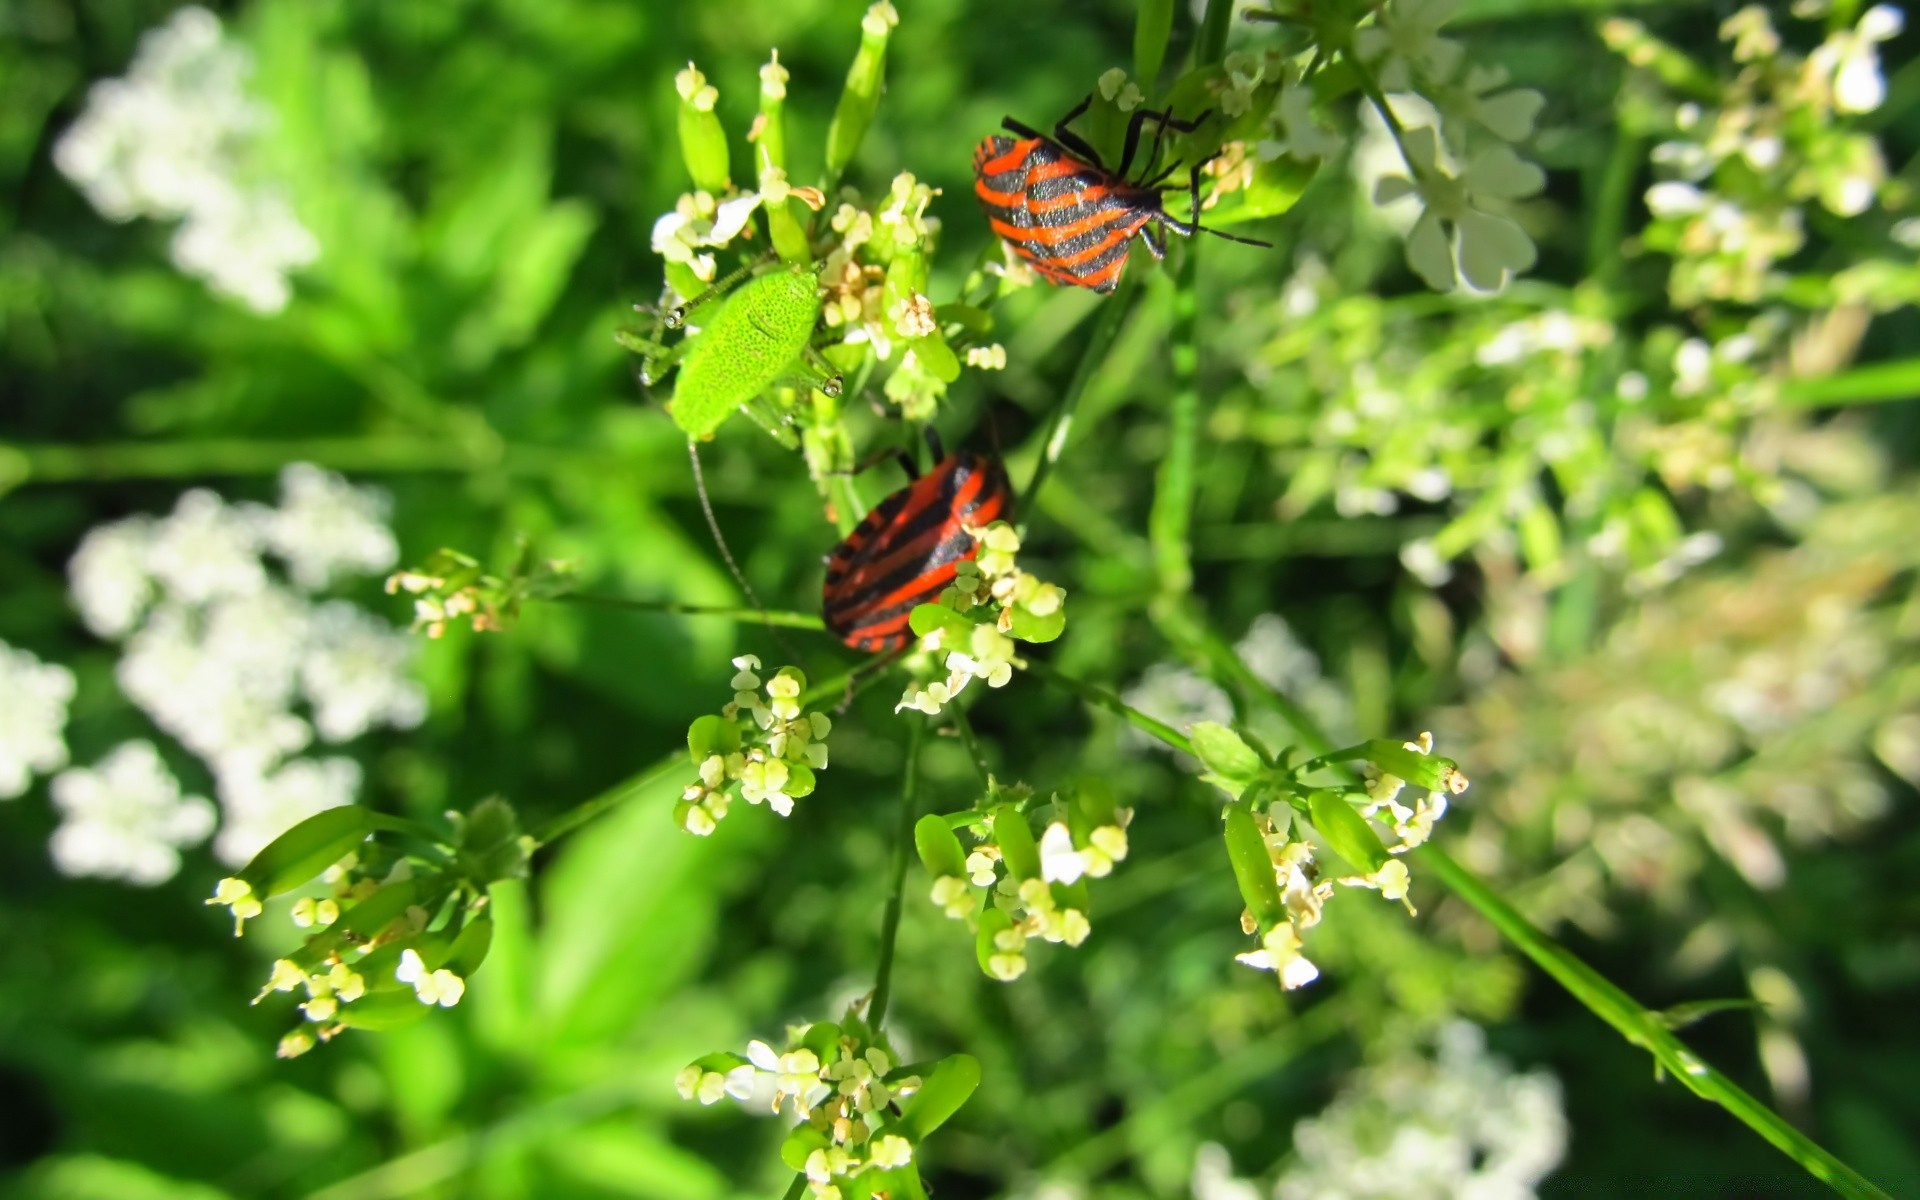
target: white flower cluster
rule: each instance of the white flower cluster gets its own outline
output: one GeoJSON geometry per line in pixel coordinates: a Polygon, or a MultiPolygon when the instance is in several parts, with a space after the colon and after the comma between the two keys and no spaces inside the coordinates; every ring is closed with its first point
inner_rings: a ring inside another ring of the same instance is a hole
{"type": "MultiPolygon", "coordinates": [[[[1339,733],[1351,725],[1350,705],[1342,689],[1324,677],[1319,660],[1281,615],[1268,612],[1255,618],[1233,650],[1260,681],[1304,706],[1323,727],[1339,733]]],[[[1129,706],[1182,730],[1200,721],[1223,724],[1234,721],[1234,707],[1226,692],[1188,666],[1172,663],[1157,663],[1149,666],[1139,679],[1122,691],[1122,698],[1129,706]]],[[[1164,742],[1128,727],[1123,734],[1127,745],[1143,750],[1169,751],[1164,742]]],[[[1262,725],[1256,717],[1253,732],[1280,738],[1288,734],[1284,722],[1262,725]]]]}
{"type": "Polygon", "coordinates": [[[414,645],[385,621],[345,600],[318,600],[310,593],[339,579],[391,568],[398,552],[386,522],[387,498],[309,465],[296,464],[282,472],[280,505],[229,504],[211,491],[189,490],[167,517],[134,516],[90,530],[68,566],[73,600],[89,630],[124,647],[116,675],[122,690],[159,726],[204,761],[215,776],[224,817],[215,848],[221,860],[238,865],[295,822],[324,808],[353,802],[361,769],[348,757],[293,759],[318,737],[329,744],[348,742],[377,727],[411,728],[425,718],[425,691],[408,676],[414,645]],[[282,582],[268,567],[268,553],[282,562],[292,583],[282,582]]]}
{"type": "Polygon", "coordinates": [[[709,754],[698,763],[699,781],[685,789],[675,811],[676,822],[695,836],[709,836],[726,815],[734,796],[756,805],[763,802],[781,817],[790,816],[795,800],[811,794],[815,785],[814,772],[828,767],[829,753],[826,741],[833,721],[823,712],[803,712],[800,698],[807,680],[797,667],[783,667],[764,682],[765,700],[759,696],[761,660],[750,653],[731,660],[736,672],[730,682],[735,697],[721,710],[720,719],[735,731],[736,747],[709,754]],[[743,717],[751,721],[744,743],[738,739],[743,717]]]}
{"type": "Polygon", "coordinates": [[[214,805],[200,796],[185,796],[152,743],[138,740],[124,743],[91,768],[66,770],[52,782],[52,800],[63,821],[50,840],[50,852],[57,868],[67,875],[118,879],[149,887],[173,878],[180,866],[179,849],[199,844],[214,830],[214,805]]]}
{"type": "Polygon", "coordinates": [[[272,116],[245,88],[254,63],[248,49],[226,38],[218,18],[204,8],[190,5],[144,36],[127,76],[94,84],[82,114],[55,145],[54,162],[104,217],[122,222],[141,217],[182,221],[170,248],[176,267],[261,313],[278,313],[289,301],[288,273],[317,259],[320,247],[276,185],[258,177],[259,146],[271,132],[272,116]]]}
{"type": "Polygon", "coordinates": [[[790,1049],[780,1054],[764,1041],[750,1041],[744,1060],[734,1055],[712,1055],[680,1070],[675,1085],[682,1098],[709,1106],[728,1096],[745,1104],[759,1100],[776,1113],[789,1104],[793,1115],[819,1132],[823,1143],[808,1153],[803,1170],[814,1200],[841,1200],[841,1183],[871,1170],[889,1170],[908,1165],[913,1159],[913,1144],[897,1133],[879,1133],[889,1106],[914,1095],[923,1082],[918,1075],[890,1078],[898,1070],[889,1051],[842,1033],[821,1050],[826,1040],[815,1035],[821,1026],[790,1027],[790,1049]]]}
{"type": "MultiPolygon", "coordinates": [[[[1501,67],[1465,63],[1464,47],[1438,32],[1458,7],[1458,0],[1391,0],[1379,9],[1378,22],[1355,32],[1355,52],[1386,94],[1389,113],[1379,113],[1370,102],[1362,108],[1398,146],[1397,162],[1372,182],[1373,200],[1384,209],[1405,202],[1418,208],[1407,234],[1407,262],[1434,290],[1449,291],[1462,284],[1476,291],[1496,292],[1535,263],[1535,244],[1511,214],[1516,203],[1541,191],[1546,178],[1539,167],[1518,157],[1512,146],[1530,136],[1545,99],[1535,90],[1507,87],[1508,76],[1501,67]]],[[[1325,157],[1332,145],[1311,121],[1309,89],[1290,79],[1276,104],[1275,121],[1282,131],[1272,150],[1302,157],[1325,157]]]]}
{"type": "Polygon", "coordinates": [[[937,603],[962,613],[990,605],[995,618],[992,624],[975,624],[957,636],[955,627],[943,627],[929,632],[920,640],[920,649],[944,653],[945,679],[908,687],[894,712],[912,709],[935,716],[977,677],[993,689],[1007,685],[1017,664],[1015,638],[1031,641],[1052,640],[1063,626],[1066,591],[1019,568],[1016,557],[1022,543],[1016,530],[1006,521],[996,521],[982,528],[967,530],[977,542],[976,558],[955,563],[955,579],[942,591],[937,603]]]}
{"type": "Polygon", "coordinates": [[[30,653],[0,642],[0,695],[6,698],[0,706],[0,799],[13,799],[25,793],[34,774],[47,774],[66,766],[70,758],[64,738],[68,707],[77,686],[72,672],[62,665],[45,663],[30,653]]]}
{"type": "MultiPolygon", "coordinates": [[[[1805,204],[1811,200],[1838,217],[1857,217],[1873,206],[1887,177],[1880,143],[1869,133],[1847,129],[1844,119],[1878,109],[1886,94],[1876,46],[1898,35],[1905,23],[1901,10],[1882,3],[1866,10],[1852,28],[1839,27],[1804,57],[1787,48],[1764,7],[1751,4],[1724,20],[1720,32],[1738,68],[1721,86],[1717,103],[1704,105],[1692,97],[1671,107],[1672,136],[1655,147],[1652,157],[1664,176],[1645,193],[1654,220],[1644,236],[1648,245],[1673,256],[1670,292],[1679,306],[1714,300],[1750,303],[1778,292],[1786,282],[1774,265],[1800,251],[1805,241],[1805,204]]],[[[1616,17],[1601,26],[1606,42],[1631,63],[1656,70],[1680,54],[1633,21],[1616,17]]]]}
{"type": "MultiPolygon", "coordinates": [[[[1270,1194],[1276,1200],[1449,1200],[1467,1196],[1483,1200],[1528,1200],[1565,1154],[1570,1133],[1558,1081],[1545,1070],[1520,1074],[1486,1051],[1483,1031],[1464,1021],[1440,1029],[1434,1054],[1411,1052],[1357,1072],[1325,1110],[1295,1126],[1293,1152],[1270,1194]]],[[[1258,1200],[1267,1190],[1254,1181],[1235,1177],[1225,1148],[1208,1143],[1197,1154],[1192,1179],[1193,1200],[1258,1200]]]]}
{"type": "Polygon", "coordinates": [[[1313,1200],[1334,1195],[1362,1200],[1475,1196],[1519,1200],[1528,1197],[1565,1154],[1569,1132],[1558,1081],[1545,1070],[1521,1074],[1487,1051],[1480,1028],[1458,1021],[1441,1030],[1434,1056],[1411,1055],[1361,1070],[1324,1111],[1294,1127],[1294,1156],[1273,1189],[1276,1200],[1313,1200]]]}

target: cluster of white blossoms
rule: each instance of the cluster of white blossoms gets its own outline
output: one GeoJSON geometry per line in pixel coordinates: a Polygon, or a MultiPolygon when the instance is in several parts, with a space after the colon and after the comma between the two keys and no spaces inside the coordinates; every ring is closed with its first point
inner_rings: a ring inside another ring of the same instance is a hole
{"type": "Polygon", "coordinates": [[[790,1146],[802,1138],[809,1144],[802,1169],[815,1200],[841,1200],[843,1183],[870,1171],[885,1171],[907,1166],[914,1159],[912,1142],[885,1126],[890,1107],[912,1096],[922,1086],[921,1076],[901,1073],[888,1049],[829,1023],[789,1028],[789,1049],[782,1054],[760,1039],[750,1042],[745,1056],[724,1053],[707,1056],[680,1070],[675,1085],[682,1098],[709,1106],[727,1097],[777,1113],[787,1107],[805,1132],[788,1136],[790,1146]]]}
{"type": "MultiPolygon", "coordinates": [[[[296,758],[316,740],[339,745],[378,727],[410,728],[425,718],[425,692],[409,675],[414,645],[385,620],[345,600],[317,598],[313,593],[340,580],[385,571],[397,558],[384,495],[303,463],[282,472],[280,505],[231,504],[209,490],[189,490],[166,517],[133,516],[95,528],[85,537],[68,567],[74,605],[92,633],[123,646],[116,676],[122,691],[162,729],[204,761],[215,779],[223,816],[214,850],[223,861],[239,865],[296,821],[323,809],[352,802],[362,780],[359,765],[346,756],[296,758]],[[269,556],[282,564],[286,579],[270,568],[269,556]]],[[[131,814],[158,791],[144,783],[117,806],[97,799],[89,818],[64,830],[63,866],[104,860],[78,843],[108,841],[106,813],[131,814]]],[[[122,836],[169,846],[184,844],[158,836],[163,824],[129,819],[122,836]]],[[[99,787],[132,776],[99,776],[99,787]]],[[[157,882],[148,868],[137,881],[157,882]]]]}
{"type": "Polygon", "coordinates": [[[152,886],[172,878],[180,868],[180,848],[200,844],[213,830],[216,818],[214,806],[202,796],[186,796],[150,741],[125,742],[92,767],[65,771],[54,780],[50,792],[63,821],[49,843],[56,867],[66,875],[120,879],[131,884],[152,886]]]}
{"type": "MultiPolygon", "coordinates": [[[[1803,56],[1786,46],[1766,8],[1751,4],[1724,20],[1720,31],[1737,67],[1708,104],[1692,94],[1665,107],[1668,134],[1651,155],[1663,176],[1645,195],[1654,220],[1643,237],[1649,246],[1673,256],[1670,290],[1676,304],[1691,305],[1710,300],[1750,303],[1779,294],[1789,280],[1775,266],[1803,248],[1809,202],[1841,218],[1857,217],[1875,205],[1888,175],[1881,147],[1873,134],[1849,128],[1847,119],[1877,110],[1887,94],[1876,47],[1899,34],[1905,22],[1901,10],[1882,3],[1863,11],[1854,27],[1834,27],[1820,44],[1803,56]]],[[[1700,75],[1705,72],[1633,20],[1614,18],[1602,24],[1604,40],[1631,63],[1663,77],[1676,65],[1700,75]]]]}
{"type": "Polygon", "coordinates": [[[1191,1189],[1195,1200],[1256,1200],[1265,1193],[1277,1200],[1416,1200],[1474,1196],[1486,1200],[1527,1200],[1565,1155],[1570,1131],[1558,1082],[1547,1070],[1519,1073],[1486,1049],[1484,1033],[1471,1023],[1455,1022],[1439,1030],[1433,1052],[1410,1051],[1357,1072],[1324,1111],[1294,1126],[1293,1151],[1270,1193],[1253,1181],[1233,1177],[1227,1152],[1217,1146],[1204,1146],[1196,1160],[1191,1189]]]}
{"type": "MultiPolygon", "coordinates": [[[[1253,619],[1245,635],[1234,645],[1235,654],[1261,682],[1301,704],[1324,728],[1336,734],[1345,732],[1351,724],[1350,703],[1341,687],[1324,676],[1318,656],[1302,642],[1284,617],[1268,612],[1253,619]]],[[[1150,665],[1136,681],[1121,691],[1125,704],[1177,728],[1186,728],[1198,722],[1227,723],[1234,719],[1233,702],[1224,690],[1185,664],[1165,662],[1150,665]]],[[[1127,745],[1144,750],[1172,752],[1165,743],[1128,726],[1123,735],[1127,745]]],[[[1290,728],[1277,719],[1263,725],[1264,717],[1256,717],[1251,723],[1254,733],[1279,739],[1286,737],[1290,728]]]]}
{"type": "Polygon", "coordinates": [[[815,787],[814,772],[828,767],[829,753],[826,741],[833,724],[825,712],[803,712],[801,697],[807,682],[798,667],[784,666],[762,683],[760,658],[749,653],[731,660],[736,672],[730,681],[734,696],[717,717],[701,717],[689,731],[689,746],[695,748],[699,780],[685,789],[675,809],[675,822],[694,835],[709,836],[728,812],[734,797],[756,805],[763,803],[781,817],[790,816],[795,800],[811,794],[815,787]]]}
{"type": "Polygon", "coordinates": [[[254,64],[249,50],[226,37],[218,18],[204,8],[190,5],[144,36],[126,76],[98,82],[90,89],[85,109],[54,147],[54,162],[104,217],[123,222],[141,217],[181,221],[170,248],[176,267],[263,314],[281,311],[291,297],[287,274],[316,260],[320,245],[297,217],[281,188],[260,175],[261,144],[272,132],[273,116],[245,87],[254,64]]]}
{"type": "MultiPolygon", "coordinates": [[[[1376,23],[1355,32],[1355,53],[1384,93],[1389,112],[1373,111],[1398,149],[1398,161],[1372,183],[1373,200],[1384,208],[1405,202],[1418,209],[1406,234],[1407,263],[1436,291],[1449,291],[1462,284],[1476,291],[1495,292],[1535,263],[1534,242],[1512,215],[1516,203],[1538,193],[1546,183],[1543,171],[1514,152],[1514,145],[1530,137],[1545,99],[1535,90],[1509,87],[1505,69],[1467,61],[1462,45],[1438,33],[1458,7],[1458,0],[1390,0],[1380,8],[1376,23]]],[[[1311,123],[1309,90],[1297,84],[1282,93],[1275,112],[1289,153],[1320,157],[1330,151],[1311,123]]]]}
{"type": "Polygon", "coordinates": [[[988,609],[993,619],[986,624],[951,619],[923,634],[918,645],[923,650],[944,654],[945,679],[909,685],[894,711],[911,709],[935,716],[977,677],[993,689],[1007,685],[1017,664],[1016,641],[1041,642],[1056,639],[1064,627],[1066,591],[1021,569],[1016,561],[1021,542],[1017,531],[1006,521],[995,521],[984,527],[967,529],[978,545],[976,558],[955,563],[955,579],[939,594],[938,605],[958,615],[988,609]]]}
{"type": "Polygon", "coordinates": [[[70,756],[64,738],[68,708],[77,687],[72,671],[61,665],[45,663],[30,653],[0,642],[0,694],[7,701],[0,705],[0,799],[15,799],[27,790],[34,774],[46,775],[67,765],[70,756]]]}

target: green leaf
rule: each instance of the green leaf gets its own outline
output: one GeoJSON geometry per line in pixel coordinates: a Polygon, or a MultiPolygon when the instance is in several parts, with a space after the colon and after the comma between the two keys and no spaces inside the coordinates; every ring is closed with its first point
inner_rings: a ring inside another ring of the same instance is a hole
{"type": "Polygon", "coordinates": [[[922,862],[929,874],[933,877],[966,877],[964,848],[945,818],[936,814],[929,814],[920,818],[914,829],[915,844],[922,862]]]}
{"type": "Polygon", "coordinates": [[[1264,931],[1287,919],[1287,913],[1264,837],[1253,814],[1245,804],[1233,803],[1226,807],[1224,818],[1224,836],[1231,866],[1244,902],[1264,931]]]}
{"type": "Polygon", "coordinates": [[[936,630],[946,630],[948,642],[960,641],[970,637],[973,624],[957,611],[944,605],[928,603],[915,606],[909,614],[909,626],[917,637],[923,637],[936,630]]]}
{"type": "Polygon", "coordinates": [[[490,884],[499,880],[524,877],[527,868],[528,848],[522,836],[517,813],[505,799],[499,796],[491,796],[477,804],[462,822],[459,847],[474,863],[480,874],[479,883],[490,884]]]}
{"type": "Polygon", "coordinates": [[[1188,733],[1196,755],[1213,775],[1235,786],[1236,792],[1264,771],[1266,766],[1255,751],[1230,728],[1214,722],[1196,722],[1188,733]]]}
{"type": "Polygon", "coordinates": [[[1141,0],[1137,12],[1133,44],[1135,78],[1151,99],[1154,86],[1164,61],[1170,35],[1174,6],[1173,0],[1141,0]]]}
{"type": "Polygon", "coordinates": [[[1038,644],[1053,641],[1063,633],[1066,623],[1066,615],[1063,607],[1044,615],[1036,615],[1023,607],[1015,606],[1010,612],[1008,631],[1012,637],[1025,642],[1038,644]]]}
{"type": "Polygon", "coordinates": [[[449,949],[442,964],[463,978],[470,977],[483,963],[491,946],[493,934],[493,920],[481,915],[467,923],[449,949]]]}
{"type": "Polygon", "coordinates": [[[1340,793],[1322,790],[1312,793],[1309,799],[1309,819],[1336,855],[1363,874],[1373,875],[1389,858],[1387,850],[1371,824],[1340,793]]]}
{"type": "Polygon", "coordinates": [[[782,1141],[779,1152],[782,1161],[792,1170],[804,1171],[808,1157],[815,1151],[825,1149],[829,1144],[827,1137],[809,1124],[803,1123],[794,1127],[782,1141]]]}
{"type": "Polygon", "coordinates": [[[980,1084],[981,1071],[978,1059],[960,1052],[944,1059],[925,1077],[921,1088],[905,1104],[899,1124],[903,1135],[917,1146],[962,1107],[980,1084]]]}
{"type": "Polygon", "coordinates": [[[374,813],[362,806],[350,804],[326,809],[297,823],[259,851],[239,874],[261,898],[277,895],[303,885],[356,849],[372,831],[374,813]]]}
{"type": "Polygon", "coordinates": [[[1026,815],[1010,804],[1000,804],[991,811],[990,818],[992,833],[1010,873],[1018,881],[1041,877],[1041,866],[1036,845],[1026,815]]]}
{"type": "Polygon", "coordinates": [[[927,372],[944,383],[951,383],[958,379],[961,372],[961,365],[958,358],[942,336],[936,332],[930,335],[910,340],[908,344],[927,372]]]}
{"type": "Polygon", "coordinates": [[[696,767],[714,754],[727,755],[739,749],[740,733],[736,722],[711,714],[697,718],[688,728],[688,746],[690,759],[696,767]]]}
{"type": "Polygon", "coordinates": [[[372,1031],[390,1030],[414,1023],[430,1013],[434,1006],[421,1003],[411,988],[404,988],[387,991],[372,991],[339,1009],[336,1019],[348,1027],[372,1031]]]}

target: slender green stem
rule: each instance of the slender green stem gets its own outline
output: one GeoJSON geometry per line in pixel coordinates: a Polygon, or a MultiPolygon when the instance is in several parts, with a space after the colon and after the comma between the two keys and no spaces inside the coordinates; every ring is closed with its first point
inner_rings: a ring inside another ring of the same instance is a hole
{"type": "Polygon", "coordinates": [[[820,630],[825,628],[823,619],[817,614],[777,610],[760,610],[747,606],[700,605],[668,601],[659,601],[581,592],[568,592],[556,596],[535,598],[552,602],[624,609],[634,611],[681,615],[723,617],[744,621],[793,628],[820,630]]]}
{"type": "Polygon", "coordinates": [[[1198,451],[1201,403],[1197,376],[1198,360],[1197,296],[1196,291],[1197,247],[1189,246],[1180,264],[1174,297],[1171,362],[1175,383],[1168,414],[1168,445],[1156,476],[1156,485],[1149,516],[1149,541],[1155,564],[1159,590],[1163,596],[1183,596],[1190,590],[1192,581],[1190,532],[1195,489],[1195,463],[1198,451]]]}
{"type": "Polygon", "coordinates": [[[1171,726],[1128,705],[1117,695],[1106,689],[1061,672],[1042,661],[1029,660],[1027,667],[1035,676],[1073,693],[1089,704],[1116,714],[1137,728],[1174,748],[1190,754],[1194,752],[1190,740],[1171,726]]]}
{"type": "Polygon", "coordinates": [[[1221,60],[1224,54],[1234,4],[1232,0],[1210,0],[1196,44],[1195,57],[1197,66],[1208,66],[1221,60]]]}
{"type": "Polygon", "coordinates": [[[1430,843],[1414,852],[1413,857],[1583,1004],[1630,1042],[1649,1051],[1664,1069],[1700,1097],[1717,1103],[1842,1196],[1864,1200],[1887,1200],[1887,1194],[1698,1057],[1652,1013],[1530,923],[1478,877],[1430,843]]]}
{"type": "Polygon", "coordinates": [[[1342,51],[1342,57],[1352,71],[1359,86],[1378,112],[1396,144],[1412,178],[1417,182],[1422,171],[1408,150],[1405,131],[1397,116],[1393,111],[1377,81],[1349,44],[1342,51]]]}
{"type": "Polygon", "coordinates": [[[1040,439],[1041,451],[1032,476],[1020,499],[1023,511],[1029,516],[1020,523],[1019,529],[1023,537],[1042,489],[1070,437],[1075,410],[1090,380],[1106,360],[1108,352],[1128,313],[1132,310],[1138,291],[1132,276],[1123,275],[1117,294],[1106,299],[1078,365],[1066,391],[1050,413],[1040,439]]]}
{"type": "Polygon", "coordinates": [[[807,1192],[809,1182],[806,1174],[802,1173],[796,1175],[794,1179],[783,1194],[781,1200],[800,1200],[807,1192]]]}
{"type": "Polygon", "coordinates": [[[0,445],[0,480],[12,484],[116,481],[130,479],[273,474],[291,462],[309,462],[345,472],[462,472],[505,464],[528,465],[541,457],[541,452],[510,453],[497,439],[492,441],[388,436],[384,437],[271,440],[220,438],[178,441],[0,445]]]}
{"type": "Polygon", "coordinates": [[[690,773],[691,768],[683,751],[676,751],[601,793],[555,816],[533,831],[532,837],[536,847],[548,845],[611,810],[644,793],[650,788],[673,775],[690,773]]]}
{"type": "Polygon", "coordinates": [[[1791,380],[1782,385],[1779,398],[1782,407],[1814,408],[1894,401],[1920,397],[1920,357],[1863,365],[1825,378],[1791,380]]]}
{"type": "Polygon", "coordinates": [[[1306,748],[1316,754],[1325,754],[1333,748],[1333,741],[1305,709],[1283,693],[1267,684],[1247,666],[1230,644],[1207,628],[1187,605],[1161,605],[1154,609],[1155,620],[1162,633],[1214,682],[1245,701],[1271,709],[1294,730],[1306,748]]]}
{"type": "Polygon", "coordinates": [[[962,705],[956,703],[947,710],[953,719],[955,728],[968,754],[983,787],[989,785],[990,773],[982,749],[962,705]]]}
{"type": "Polygon", "coordinates": [[[896,834],[888,897],[883,917],[876,983],[869,1009],[869,1024],[876,1032],[882,1027],[891,993],[891,978],[898,927],[902,911],[904,885],[917,816],[917,765],[925,723],[917,719],[909,722],[909,736],[899,824],[896,834]]]}
{"type": "Polygon", "coordinates": [[[1616,128],[1613,144],[1599,183],[1593,206],[1596,215],[1590,230],[1587,255],[1589,278],[1603,287],[1610,288],[1617,280],[1624,261],[1622,248],[1627,212],[1632,201],[1634,180],[1644,139],[1624,127],[1616,128]]]}

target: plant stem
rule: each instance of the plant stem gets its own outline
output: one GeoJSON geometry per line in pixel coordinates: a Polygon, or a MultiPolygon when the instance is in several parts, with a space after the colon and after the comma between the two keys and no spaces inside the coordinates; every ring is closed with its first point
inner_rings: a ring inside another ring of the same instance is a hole
{"type": "Polygon", "coordinates": [[[689,604],[671,601],[659,601],[581,592],[569,592],[554,596],[533,598],[556,603],[568,603],[666,614],[721,617],[770,625],[822,631],[825,627],[823,619],[817,614],[779,610],[759,610],[751,607],[689,604]]]}
{"type": "Polygon", "coordinates": [[[1894,401],[1920,397],[1920,359],[1911,358],[1867,364],[1825,378],[1789,380],[1781,386],[1779,401],[1783,408],[1814,408],[1894,401]]]}
{"type": "Polygon", "coordinates": [[[1184,596],[1192,586],[1190,534],[1200,422],[1200,399],[1197,375],[1198,362],[1196,273],[1197,247],[1189,246],[1181,261],[1173,301],[1172,353],[1174,388],[1168,415],[1168,447],[1157,474],[1148,528],[1160,594],[1170,597],[1184,596]]]}
{"type": "Polygon", "coordinates": [[[904,886],[917,811],[917,764],[925,723],[919,719],[909,722],[909,735],[902,799],[890,878],[889,893],[883,918],[875,987],[869,1010],[869,1024],[876,1032],[882,1027],[891,991],[891,977],[898,927],[901,916],[904,886]]]}
{"type": "Polygon", "coordinates": [[[1210,0],[1201,28],[1196,45],[1195,55],[1196,65],[1204,67],[1218,62],[1223,58],[1234,4],[1232,0],[1210,0]]]}
{"type": "Polygon", "coordinates": [[[1037,677],[1072,692],[1091,705],[1105,709],[1121,717],[1137,728],[1176,749],[1191,754],[1194,748],[1188,738],[1172,727],[1126,704],[1120,697],[1105,689],[1061,672],[1041,661],[1029,659],[1027,667],[1037,677]]]}
{"type": "Polygon", "coordinates": [[[1421,170],[1407,149],[1405,131],[1371,72],[1353,51],[1350,44],[1342,48],[1341,55],[1354,74],[1360,88],[1373,105],[1387,127],[1414,182],[1420,182],[1421,170]]]}
{"type": "Polygon", "coordinates": [[[780,1200],[800,1200],[805,1196],[809,1182],[806,1174],[802,1173],[797,1175],[782,1196],[780,1200]]]}
{"type": "Polygon", "coordinates": [[[1123,275],[1118,292],[1106,300],[1067,389],[1049,416],[1041,435],[1041,452],[1028,485],[1020,499],[1022,511],[1028,515],[1018,526],[1023,537],[1041,491],[1071,434],[1074,412],[1090,380],[1106,360],[1107,353],[1126,317],[1133,307],[1138,291],[1132,277],[1123,275]]]}
{"type": "Polygon", "coordinates": [[[268,440],[217,438],[181,441],[0,445],[0,480],[10,484],[114,481],[128,479],[273,474],[291,462],[309,462],[345,472],[460,472],[508,464],[525,466],[542,461],[543,451],[512,451],[498,442],[469,444],[451,438],[387,437],[268,440]]]}
{"type": "Polygon", "coordinates": [[[983,787],[988,785],[990,774],[981,747],[963,707],[956,703],[949,711],[954,720],[955,728],[968,754],[983,787]]]}
{"type": "Polygon", "coordinates": [[[1652,1013],[1530,923],[1478,877],[1430,843],[1413,852],[1413,857],[1583,1004],[1633,1044],[1648,1050],[1665,1070],[1700,1097],[1717,1103],[1842,1196],[1864,1200],[1889,1200],[1885,1192],[1788,1123],[1761,1102],[1700,1059],[1652,1013]]]}
{"type": "Polygon", "coordinates": [[[1155,622],[1165,636],[1221,687],[1245,700],[1271,709],[1293,729],[1305,747],[1318,756],[1333,749],[1332,740],[1304,708],[1257,676],[1226,641],[1205,626],[1187,605],[1159,605],[1154,611],[1155,622]]]}

